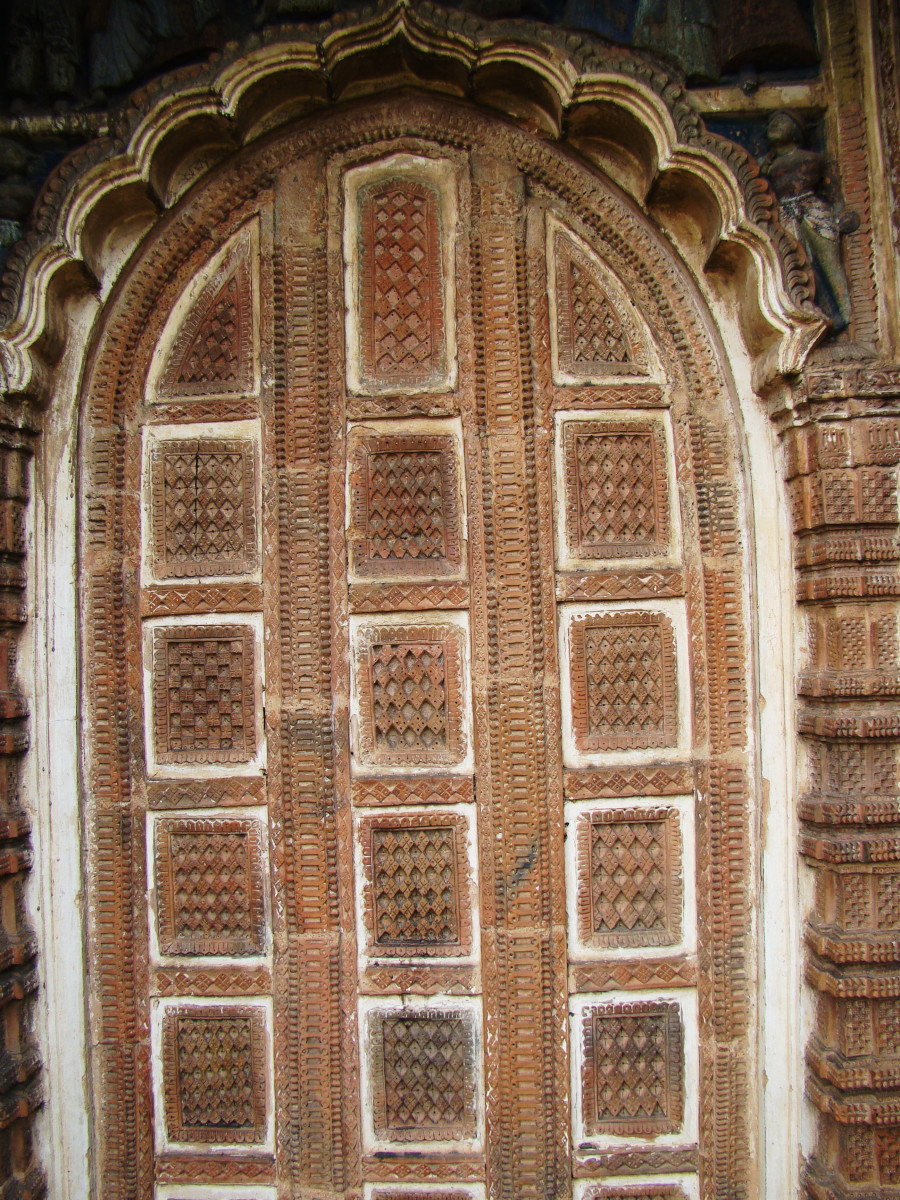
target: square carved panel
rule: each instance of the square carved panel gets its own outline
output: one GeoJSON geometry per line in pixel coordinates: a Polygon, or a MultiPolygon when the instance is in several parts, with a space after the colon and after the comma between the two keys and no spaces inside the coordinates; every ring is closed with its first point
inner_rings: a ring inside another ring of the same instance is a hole
{"type": "Polygon", "coordinates": [[[266,1143],[268,1130],[267,1039],[265,1012],[259,1005],[171,1006],[165,1008],[162,1019],[163,1101],[168,1141],[178,1143],[250,1145],[266,1143]]]}
{"type": "Polygon", "coordinates": [[[582,1102],[585,1132],[590,1136],[607,1134],[623,1136],[648,1137],[680,1131],[684,1110],[684,1060],[683,1030],[679,1004],[674,1001],[641,1000],[604,1004],[585,1009],[583,1016],[582,1102]]]}
{"type": "Polygon", "coordinates": [[[468,822],[462,814],[438,810],[430,813],[388,814],[363,817],[359,824],[363,869],[363,910],[366,952],[371,957],[461,956],[472,952],[471,884],[467,851],[468,822]]]}
{"type": "Polygon", "coordinates": [[[580,817],[577,824],[576,877],[579,940],[588,947],[607,948],[675,945],[682,935],[682,893],[683,889],[680,815],[677,808],[635,807],[597,810],[580,817]]]}
{"type": "Polygon", "coordinates": [[[241,817],[159,818],[155,823],[154,858],[158,913],[158,937],[160,953],[165,956],[190,955],[220,955],[237,956],[258,955],[264,953],[266,928],[260,821],[241,817]]]}
{"type": "Polygon", "coordinates": [[[372,1077],[373,1125],[377,1139],[396,1142],[463,1141],[477,1136],[476,1034],[473,1011],[465,1009],[424,1008],[404,1011],[375,1011],[369,1013],[370,1068],[372,1077]]]}
{"type": "Polygon", "coordinates": [[[665,557],[670,553],[670,518],[665,437],[659,421],[565,421],[563,425],[563,471],[565,486],[565,528],[568,553],[577,560],[635,559],[665,557]]]}
{"type": "Polygon", "coordinates": [[[250,625],[178,625],[155,628],[152,634],[152,687],[154,748],[156,762],[194,764],[251,762],[257,750],[255,640],[250,625]]]}
{"type": "Polygon", "coordinates": [[[259,569],[257,498],[257,460],[255,442],[249,438],[156,438],[150,448],[150,494],[151,562],[154,577],[159,580],[212,576],[234,576],[252,574],[259,569]]]}
{"type": "Polygon", "coordinates": [[[456,440],[452,435],[420,432],[382,434],[355,428],[350,435],[349,473],[351,526],[348,532],[351,573],[361,579],[435,579],[459,577],[463,569],[459,467],[456,440]]]}
{"type": "Polygon", "coordinates": [[[358,710],[354,751],[358,765],[367,767],[402,766],[450,766],[461,763],[467,756],[464,684],[465,631],[458,624],[360,625],[355,633],[354,660],[358,710]]]}
{"type": "Polygon", "coordinates": [[[674,746],[678,736],[678,710],[675,641],[671,620],[663,613],[641,610],[592,614],[574,619],[570,629],[571,718],[576,748],[582,752],[674,746]]]}

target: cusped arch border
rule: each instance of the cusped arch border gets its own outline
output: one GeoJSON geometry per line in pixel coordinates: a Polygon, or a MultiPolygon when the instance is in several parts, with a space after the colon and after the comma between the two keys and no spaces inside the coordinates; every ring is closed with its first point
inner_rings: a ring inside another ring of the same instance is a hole
{"type": "MultiPolygon", "coordinates": [[[[156,222],[105,306],[103,319],[91,339],[97,353],[88,364],[81,393],[87,412],[85,426],[126,428],[143,396],[143,385],[156,339],[146,332],[157,332],[184,286],[235,230],[255,213],[266,188],[294,157],[344,148],[371,155],[374,147],[411,151],[438,143],[454,151],[475,149],[513,162],[537,184],[567,202],[584,226],[602,243],[634,292],[660,320],[653,322],[675,368],[674,386],[681,395],[712,402],[720,413],[735,401],[726,358],[688,268],[634,200],[585,169],[584,164],[493,112],[475,109],[466,101],[425,95],[417,88],[398,113],[395,95],[362,97],[360,102],[280,125],[203,177],[184,203],[156,222]]],[[[121,527],[122,492],[110,500],[109,519],[121,527]]],[[[733,986],[738,994],[746,985],[732,955],[733,986]]],[[[751,1022],[744,1013],[738,1021],[741,1039],[749,1039],[751,1022]]],[[[708,1088],[704,1122],[712,1128],[712,1088],[708,1088]]],[[[117,702],[120,722],[126,722],[128,706],[121,694],[117,702]]],[[[133,1010],[134,996],[120,997],[123,1012],[133,1010]]],[[[723,470],[727,476],[738,456],[726,454],[723,470]]],[[[729,843],[740,839],[746,831],[730,826],[729,843]]],[[[727,1002],[740,1010],[744,1002],[736,993],[727,1002]]],[[[740,1105],[742,1122],[750,1119],[749,1105],[740,1105]]],[[[736,810],[737,784],[732,784],[731,807],[736,810]]],[[[698,727],[710,719],[697,712],[698,727]]],[[[203,416],[192,400],[189,411],[203,416]]],[[[131,945],[135,936],[129,932],[124,941],[131,945]]]]}
{"type": "MultiPolygon", "coordinates": [[[[202,65],[168,75],[142,90],[115,119],[113,132],[70,155],[49,179],[36,206],[31,230],[12,253],[0,293],[0,384],[5,392],[48,400],[53,384],[41,338],[52,327],[55,351],[68,330],[64,303],[74,285],[108,294],[134,248],[185,191],[227,157],[291,121],[333,105],[403,85],[477,103],[601,164],[644,206],[659,192],[692,214],[701,247],[699,269],[723,269],[738,281],[733,293],[757,388],[798,370],[827,325],[813,302],[810,271],[802,250],[778,223],[776,200],[751,156],[739,146],[708,133],[682,86],[647,57],[579,35],[518,21],[488,23],[433,4],[391,0],[360,12],[317,25],[272,28],[202,65]],[[130,231],[127,249],[107,237],[110,215],[130,231]]],[[[669,233],[688,261],[698,256],[675,225],[669,233]]]]}

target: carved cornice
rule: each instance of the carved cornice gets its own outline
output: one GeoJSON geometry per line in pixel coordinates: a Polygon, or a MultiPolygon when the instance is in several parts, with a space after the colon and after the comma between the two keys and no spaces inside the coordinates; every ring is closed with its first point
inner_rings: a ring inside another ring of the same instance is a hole
{"type": "Polygon", "coordinates": [[[50,321],[60,281],[76,278],[108,291],[124,257],[103,250],[104,212],[114,204],[116,219],[144,228],[225,156],[288,123],[336,102],[354,100],[404,85],[478,103],[590,155],[589,143],[603,142],[637,163],[636,199],[644,203],[655,184],[672,188],[700,213],[707,267],[738,274],[742,322],[761,385],[781,374],[797,372],[826,326],[813,303],[809,270],[802,251],[778,223],[776,201],[752,157],[738,145],[709,134],[683,86],[645,56],[580,35],[521,21],[484,21],[432,4],[392,0],[317,25],[269,28],[202,65],[183,69],[147,85],[112,120],[109,133],[70,155],[50,177],[37,202],[30,231],[11,254],[0,299],[4,390],[39,395],[47,390],[36,344],[50,321]]]}

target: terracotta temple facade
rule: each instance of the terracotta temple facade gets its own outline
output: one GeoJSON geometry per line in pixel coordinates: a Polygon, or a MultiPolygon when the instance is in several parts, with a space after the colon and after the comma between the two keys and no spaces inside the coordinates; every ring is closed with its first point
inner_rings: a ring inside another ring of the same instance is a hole
{"type": "MultiPolygon", "coordinates": [[[[0,135],[33,156],[42,136],[79,135],[8,238],[0,340],[0,1199],[17,1200],[842,1200],[900,1197],[900,506],[900,11],[888,0],[785,5],[792,45],[740,58],[753,6],[657,4],[693,32],[667,56],[662,16],[642,1],[617,39],[570,5],[544,22],[389,0],[312,23],[314,5],[270,4],[244,36],[200,48],[187,66],[147,72],[129,99],[58,104],[69,85],[49,3],[18,25],[7,96],[35,77],[21,49],[45,53],[54,96],[0,116],[0,135]],[[715,65],[696,38],[717,27],[715,65]]],[[[3,203],[28,191],[10,146],[3,203]]]]}

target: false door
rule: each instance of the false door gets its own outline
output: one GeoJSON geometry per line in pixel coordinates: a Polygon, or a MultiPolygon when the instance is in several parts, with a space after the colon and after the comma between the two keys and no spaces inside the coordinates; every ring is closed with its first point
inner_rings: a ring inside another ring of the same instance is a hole
{"type": "Polygon", "coordinates": [[[403,116],[378,108],[272,144],[188,195],[111,306],[91,382],[84,515],[86,689],[97,1122],[104,1196],[232,1199],[341,1196],[377,1200],[744,1196],[748,1177],[747,826],[749,775],[739,489],[725,390],[687,277],[638,211],[608,183],[529,135],[455,109],[407,100],[403,116]]]}

